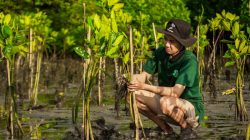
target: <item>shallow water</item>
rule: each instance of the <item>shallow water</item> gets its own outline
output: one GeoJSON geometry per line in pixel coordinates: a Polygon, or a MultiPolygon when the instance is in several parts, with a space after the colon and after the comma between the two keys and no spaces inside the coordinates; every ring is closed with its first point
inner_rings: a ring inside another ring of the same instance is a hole
{"type": "MultiPolygon", "coordinates": [[[[68,83],[64,99],[61,106],[56,105],[54,102],[56,89],[59,87],[51,86],[45,92],[44,88],[40,88],[39,100],[38,105],[45,105],[42,109],[27,111],[27,104],[27,100],[25,100],[19,104],[18,111],[20,115],[23,129],[24,128],[26,136],[24,139],[51,139],[56,140],[63,139],[67,133],[73,130],[71,117],[72,111],[71,111],[74,99],[73,97],[76,95],[78,86],[77,84],[68,83]],[[29,136],[29,132],[32,132],[29,136]]],[[[222,90],[229,88],[234,82],[229,83],[222,80],[218,80],[218,96],[216,100],[210,99],[208,92],[204,92],[205,105],[207,120],[197,130],[200,139],[212,140],[237,135],[241,135],[245,136],[248,122],[244,122],[234,121],[234,103],[235,95],[222,95],[222,90]]],[[[91,105],[91,117],[93,121],[101,117],[105,119],[107,125],[114,126],[118,132],[128,138],[132,135],[134,131],[129,128],[129,123],[131,123],[131,117],[126,115],[124,111],[120,111],[121,118],[116,118],[116,112],[114,111],[113,98],[114,91],[112,89],[112,84],[108,81],[104,88],[105,100],[102,106],[91,105]]],[[[0,93],[0,139],[8,139],[8,132],[6,129],[6,115],[4,115],[4,94],[0,93]]],[[[245,103],[249,115],[250,113],[250,95],[249,92],[244,95],[245,103]]],[[[145,128],[156,127],[151,121],[144,117],[142,117],[144,126],[145,128]]],[[[179,127],[173,126],[176,133],[180,132],[179,127]]],[[[82,116],[80,111],[79,114],[79,123],[81,121],[82,116]]],[[[120,108],[124,108],[122,104],[120,108]]]]}

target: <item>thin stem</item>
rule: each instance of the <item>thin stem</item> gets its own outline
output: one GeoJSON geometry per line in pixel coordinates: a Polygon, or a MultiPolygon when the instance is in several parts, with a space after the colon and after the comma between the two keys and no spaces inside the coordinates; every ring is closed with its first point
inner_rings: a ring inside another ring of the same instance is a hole
{"type": "Polygon", "coordinates": [[[154,23],[152,23],[154,34],[154,36],[156,48],[157,49],[159,45],[157,38],[155,27],[154,23]]]}

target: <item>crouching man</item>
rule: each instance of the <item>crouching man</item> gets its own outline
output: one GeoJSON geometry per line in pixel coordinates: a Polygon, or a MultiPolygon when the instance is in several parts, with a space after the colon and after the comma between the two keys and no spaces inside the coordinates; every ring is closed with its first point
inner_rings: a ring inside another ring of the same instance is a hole
{"type": "Polygon", "coordinates": [[[128,88],[131,91],[135,94],[138,108],[140,113],[152,120],[167,134],[174,134],[173,130],[169,124],[177,125],[181,127],[181,132],[180,136],[185,139],[195,137],[196,134],[194,133],[193,128],[197,127],[204,117],[204,107],[199,87],[199,78],[197,58],[191,51],[186,50],[186,48],[194,44],[196,39],[190,36],[191,26],[185,21],[177,19],[173,19],[168,22],[165,30],[159,29],[158,31],[165,35],[164,47],[159,47],[153,54],[153,58],[149,59],[144,65],[144,71],[140,74],[134,75],[128,88]],[[158,73],[158,85],[151,85],[146,82],[152,76],[150,75],[158,73]]]}

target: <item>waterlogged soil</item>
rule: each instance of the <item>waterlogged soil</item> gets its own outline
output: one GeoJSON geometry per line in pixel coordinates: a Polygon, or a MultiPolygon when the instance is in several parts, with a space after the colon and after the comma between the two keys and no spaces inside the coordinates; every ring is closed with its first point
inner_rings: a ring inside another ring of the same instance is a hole
{"type": "MultiPolygon", "coordinates": [[[[21,104],[20,107],[19,112],[22,119],[22,125],[27,132],[27,128],[28,129],[32,130],[30,135],[25,136],[28,138],[35,139],[75,139],[79,138],[79,132],[78,134],[74,126],[72,124],[72,113],[71,109],[74,98],[75,93],[68,93],[65,97],[65,101],[59,107],[57,104],[53,104],[53,93],[49,93],[45,94],[40,94],[40,98],[44,101],[40,102],[41,108],[35,109],[31,111],[21,110],[25,108],[21,104]]],[[[213,140],[216,139],[229,138],[229,137],[237,139],[240,138],[245,139],[246,130],[247,126],[247,122],[234,121],[234,95],[221,95],[221,92],[218,92],[218,96],[216,100],[210,99],[208,92],[204,92],[206,113],[207,119],[197,130],[198,135],[200,139],[209,139],[213,140]]],[[[93,130],[95,135],[97,139],[133,139],[134,131],[130,127],[131,122],[131,118],[128,114],[127,116],[125,111],[121,110],[120,113],[120,117],[117,117],[116,112],[114,109],[114,105],[104,102],[103,106],[98,106],[93,104],[91,107],[91,114],[93,130]],[[99,123],[97,122],[101,120],[106,122],[99,123]]],[[[143,123],[146,130],[150,128],[154,128],[156,127],[151,121],[146,118],[142,116],[143,123]]],[[[4,126],[7,125],[1,125],[0,132],[0,139],[8,139],[8,132],[4,126]]],[[[249,113],[250,102],[249,93],[244,95],[248,113],[249,113]]],[[[159,135],[155,136],[152,134],[149,139],[167,139],[163,135],[159,135]]],[[[1,124],[5,124],[6,119],[2,113],[0,120],[1,124]]],[[[180,132],[179,127],[173,126],[174,129],[177,134],[180,132]]],[[[79,126],[75,126],[80,128],[81,117],[82,112],[79,112],[79,126]]],[[[72,86],[68,89],[72,88],[72,92],[74,92],[77,87],[72,86]]],[[[1,105],[4,104],[3,97],[1,95],[1,105]]],[[[123,105],[120,107],[123,108],[123,105]]]]}
{"type": "MultiPolygon", "coordinates": [[[[28,110],[28,100],[26,99],[17,101],[18,107],[18,112],[25,135],[22,139],[44,139],[42,140],[80,139],[81,129],[82,111],[79,111],[78,116],[78,121],[77,125],[72,125],[72,107],[78,90],[79,84],[73,84],[69,82],[64,89],[60,88],[52,84],[51,86],[47,87],[41,86],[39,91],[38,102],[38,106],[29,110],[28,110]],[[63,97],[58,101],[59,94],[63,92],[63,97]]],[[[216,81],[217,89],[217,99],[210,98],[209,92],[205,88],[203,93],[206,115],[205,122],[196,129],[198,135],[198,139],[214,140],[217,139],[245,139],[246,136],[247,126],[249,122],[234,121],[235,107],[234,103],[235,97],[234,95],[222,95],[222,91],[232,87],[234,81],[228,82],[222,78],[216,81]]],[[[132,120],[128,112],[128,114],[123,110],[124,104],[121,105],[120,117],[117,117],[116,111],[114,109],[114,98],[115,90],[111,79],[110,81],[105,84],[103,91],[105,96],[103,98],[103,104],[99,106],[93,101],[96,97],[96,87],[94,87],[91,105],[91,115],[93,131],[95,139],[115,139],[113,140],[122,139],[134,139],[134,131],[131,127],[132,120]]],[[[157,126],[146,118],[141,115],[144,127],[148,137],[143,139],[178,139],[178,137],[168,138],[160,132],[153,130],[157,126]]],[[[9,139],[9,134],[6,128],[6,123],[7,119],[4,110],[4,103],[5,95],[0,92],[0,139],[9,139]]],[[[248,88],[244,92],[245,104],[249,115],[250,113],[250,93],[248,88]]],[[[176,126],[173,126],[175,133],[180,134],[180,128],[176,126]]],[[[82,110],[81,105],[80,106],[80,110],[82,110]]]]}

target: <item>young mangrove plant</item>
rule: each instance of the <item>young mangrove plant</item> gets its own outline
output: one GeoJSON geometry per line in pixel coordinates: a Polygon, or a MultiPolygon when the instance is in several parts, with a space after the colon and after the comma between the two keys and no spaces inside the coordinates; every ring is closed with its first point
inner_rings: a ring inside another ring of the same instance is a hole
{"type": "Polygon", "coordinates": [[[250,39],[249,41],[250,33],[250,28],[247,28],[247,34],[241,29],[243,29],[239,22],[239,17],[235,15],[228,12],[223,11],[221,14],[217,14],[217,18],[220,23],[222,29],[227,30],[225,31],[230,31],[232,35],[229,37],[233,40],[231,41],[227,41],[227,45],[228,49],[223,56],[228,60],[225,64],[226,68],[227,67],[235,65],[236,67],[235,91],[235,119],[242,121],[244,121],[248,120],[248,117],[246,108],[244,102],[243,92],[244,82],[244,75],[245,63],[247,55],[250,55],[250,39]]]}
{"type": "Polygon", "coordinates": [[[206,48],[209,44],[209,42],[206,35],[208,30],[208,25],[206,24],[202,24],[204,9],[202,6],[202,13],[201,15],[197,17],[198,23],[196,30],[196,34],[197,40],[195,45],[193,45],[196,53],[197,55],[198,64],[199,70],[199,85],[201,93],[202,93],[203,83],[203,78],[202,78],[205,66],[204,60],[205,58],[205,53],[204,55],[205,50],[205,46],[206,48]]]}
{"type": "Polygon", "coordinates": [[[20,22],[23,27],[26,28],[28,36],[29,36],[29,50],[28,57],[29,75],[29,86],[28,90],[30,103],[30,106],[35,106],[37,103],[38,87],[40,79],[40,72],[42,63],[43,53],[45,52],[46,48],[46,43],[49,33],[49,28],[51,21],[48,19],[46,14],[41,12],[39,12],[34,14],[24,15],[20,17],[20,22]]]}
{"type": "Polygon", "coordinates": [[[18,54],[25,54],[27,53],[27,49],[22,45],[24,40],[20,40],[20,36],[22,36],[22,32],[18,29],[17,19],[9,14],[5,15],[2,13],[0,13],[0,30],[1,28],[0,35],[0,47],[2,48],[3,52],[3,57],[6,62],[7,79],[8,85],[7,91],[5,99],[5,107],[7,114],[8,121],[7,130],[8,130],[10,134],[10,138],[12,139],[15,137],[19,137],[23,135],[23,131],[19,118],[17,110],[16,98],[17,98],[15,90],[15,78],[14,74],[15,70],[15,55],[18,54]],[[21,134],[19,135],[13,135],[15,134],[21,134]]]}

